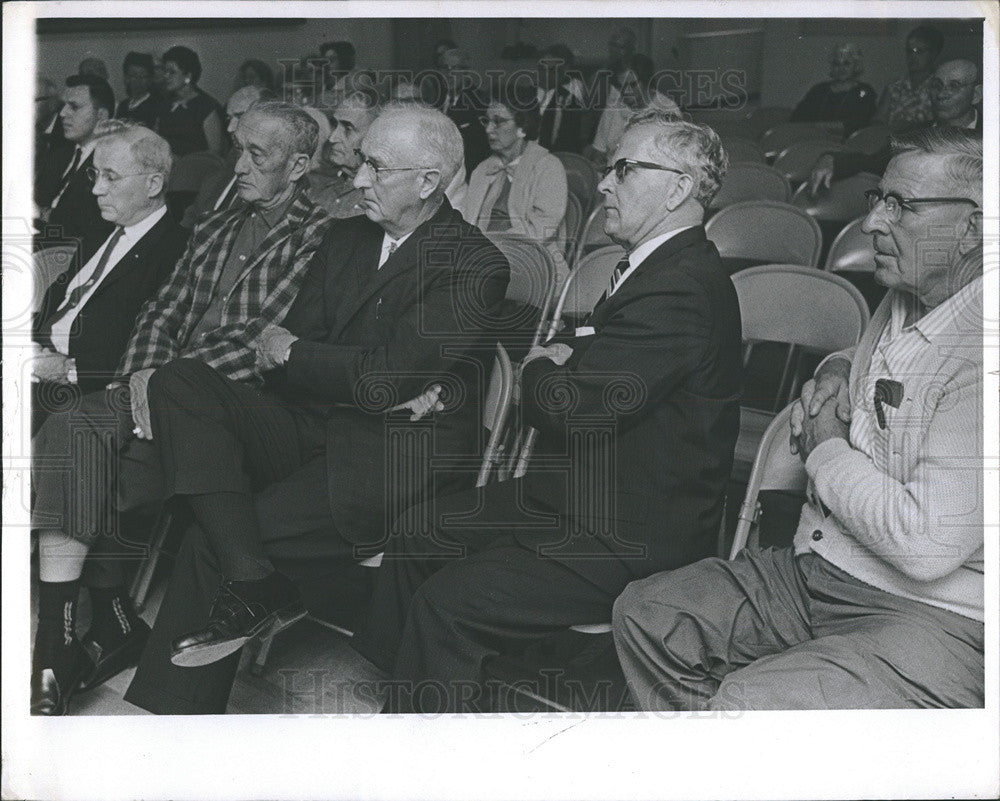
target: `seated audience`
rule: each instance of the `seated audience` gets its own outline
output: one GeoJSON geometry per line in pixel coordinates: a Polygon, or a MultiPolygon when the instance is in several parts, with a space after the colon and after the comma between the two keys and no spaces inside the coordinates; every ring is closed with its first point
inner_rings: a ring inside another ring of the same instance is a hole
{"type": "Polygon", "coordinates": [[[39,531],[39,622],[32,667],[32,712],[47,715],[63,715],[78,686],[93,687],[136,662],[149,629],[137,615],[124,584],[120,561],[123,554],[134,555],[134,547],[120,541],[118,512],[160,502],[164,493],[146,393],[150,378],[160,366],[179,358],[203,361],[234,381],[261,383],[255,347],[269,325],[284,320],[331,220],[307,198],[301,182],[317,144],[316,124],[304,111],[288,104],[272,101],[261,103],[243,115],[235,134],[240,154],[235,169],[243,205],[215,213],[195,228],[189,246],[168,280],[141,312],[111,388],[84,396],[72,412],[52,413],[33,440],[33,529],[39,531]],[[75,634],[76,608],[84,565],[92,604],[92,627],[82,646],[75,634]],[[69,458],[86,460],[88,471],[53,470],[51,466],[69,458]]]}
{"type": "MultiPolygon", "coordinates": [[[[113,92],[105,80],[89,75],[67,77],[60,114],[64,134],[71,147],[57,154],[44,167],[51,177],[43,180],[41,185],[52,192],[39,198],[40,216],[46,231],[54,230],[63,238],[80,240],[78,267],[87,262],[112,231],[113,225],[103,218],[93,191],[93,181],[88,171],[93,167],[93,152],[99,133],[99,124],[111,118],[115,105],[113,92]]],[[[44,246],[47,234],[38,241],[44,246]]]]}
{"type": "Polygon", "coordinates": [[[538,143],[551,152],[564,152],[580,153],[591,140],[588,120],[589,114],[584,105],[584,87],[581,80],[572,74],[575,62],[572,51],[564,45],[554,44],[544,50],[538,62],[538,98],[541,120],[538,143]]]}
{"type": "Polygon", "coordinates": [[[37,348],[32,361],[33,388],[33,431],[44,421],[49,406],[68,408],[73,397],[103,389],[114,376],[141,306],[157,291],[183,252],[188,236],[166,213],[164,194],[171,167],[170,147],[161,137],[139,125],[119,125],[116,130],[97,139],[93,155],[94,186],[92,190],[104,219],[116,226],[113,233],[86,264],[74,275],[55,281],[46,293],[35,319],[33,338],[37,348]]]}
{"type": "Polygon", "coordinates": [[[714,549],[738,430],[741,371],[741,324],[736,292],[702,226],[705,211],[726,170],[727,160],[717,136],[709,129],[651,111],[631,122],[614,154],[614,166],[599,186],[607,212],[606,232],[628,251],[584,328],[528,353],[520,378],[523,421],[539,431],[539,446],[550,458],[526,476],[440,499],[410,513],[430,527],[391,538],[380,568],[366,627],[355,635],[351,645],[395,679],[386,712],[490,711],[483,664],[502,651],[522,647],[574,624],[609,620],[612,603],[629,581],[710,555],[714,549]],[[410,694],[429,680],[436,692],[410,694]],[[582,436],[595,446],[571,447],[582,436]]]}
{"type": "Polygon", "coordinates": [[[482,121],[493,154],[473,170],[462,210],[464,218],[484,232],[510,232],[526,236],[546,246],[556,264],[559,286],[565,281],[568,270],[563,254],[566,238],[565,216],[568,190],[565,170],[559,159],[536,142],[541,121],[534,87],[509,82],[493,96],[482,121]]]}
{"type": "Polygon", "coordinates": [[[321,97],[319,105],[328,109],[336,107],[351,90],[351,74],[356,64],[356,52],[354,47],[349,41],[337,41],[323,43],[320,48],[320,57],[328,62],[323,68],[323,84],[321,97]]]}
{"type": "Polygon", "coordinates": [[[469,58],[463,50],[453,49],[444,52],[441,56],[444,78],[444,88],[434,100],[434,105],[444,112],[458,127],[463,139],[464,148],[463,155],[466,171],[470,174],[490,153],[489,144],[480,118],[485,110],[485,105],[477,90],[477,76],[471,72],[469,58]]]}
{"type": "Polygon", "coordinates": [[[274,90],[274,79],[273,72],[265,62],[257,59],[248,59],[241,64],[239,70],[239,87],[253,87],[270,92],[274,90]]]}
{"type": "Polygon", "coordinates": [[[79,63],[78,68],[77,75],[82,76],[93,76],[107,81],[109,77],[107,67],[103,59],[93,57],[89,57],[84,59],[79,63]]]}
{"type": "Polygon", "coordinates": [[[170,144],[175,158],[194,152],[206,151],[221,155],[225,147],[219,103],[196,86],[201,75],[201,65],[197,54],[184,46],[174,46],[164,53],[163,58],[166,98],[157,123],[157,130],[170,144]]]}
{"type": "Polygon", "coordinates": [[[641,54],[633,54],[627,58],[621,71],[616,76],[618,91],[617,98],[609,98],[609,103],[602,113],[593,142],[586,153],[590,158],[603,165],[614,151],[631,116],[647,109],[680,117],[680,109],[674,101],[657,91],[653,85],[654,73],[653,61],[641,54]]]}
{"type": "Polygon", "coordinates": [[[129,52],[124,59],[123,71],[126,96],[119,104],[115,115],[117,119],[133,120],[149,128],[155,128],[160,109],[158,99],[152,95],[153,58],[148,53],[129,52]]]}
{"type": "Polygon", "coordinates": [[[877,111],[877,94],[873,87],[858,80],[863,70],[860,50],[854,43],[843,43],[834,47],[830,57],[830,80],[815,84],[794,109],[790,118],[791,122],[842,122],[844,136],[848,136],[856,130],[868,126],[877,111]]]}
{"type": "MultiPolygon", "coordinates": [[[[982,88],[979,70],[974,62],[964,59],[957,59],[940,64],[930,82],[933,118],[932,127],[948,127],[965,128],[982,132],[983,126],[982,116],[977,105],[982,101],[982,88]]],[[[819,158],[813,168],[809,181],[811,191],[814,196],[822,189],[829,188],[831,182],[865,171],[882,175],[893,154],[888,146],[878,153],[869,154],[846,151],[825,154],[819,158]]]]}
{"type": "Polygon", "coordinates": [[[943,48],[944,39],[940,31],[930,25],[921,25],[910,32],[906,40],[905,53],[907,71],[905,75],[888,85],[881,95],[876,116],[878,120],[885,122],[892,130],[899,131],[931,122],[933,117],[930,83],[933,76],[934,62],[943,48]]]}
{"type": "Polygon", "coordinates": [[[355,186],[354,179],[361,164],[360,145],[369,128],[380,112],[376,97],[366,93],[355,92],[348,96],[334,109],[332,120],[333,126],[326,143],[325,159],[330,168],[327,172],[315,171],[309,175],[309,194],[313,201],[324,208],[337,220],[362,214],[363,189],[355,186]]]}
{"type": "Polygon", "coordinates": [[[634,700],[640,709],[700,710],[982,707],[984,702],[982,273],[962,270],[963,260],[982,244],[982,138],[974,133],[943,127],[903,134],[878,189],[872,191],[864,231],[873,234],[877,279],[890,289],[856,348],[826,359],[792,411],[791,448],[802,456],[811,484],[792,547],[744,550],[731,562],[713,558],[631,584],[615,604],[614,627],[617,648],[634,700]]]}
{"type": "Polygon", "coordinates": [[[433,383],[452,386],[451,407],[435,419],[433,452],[448,456],[470,455],[479,425],[476,354],[492,352],[487,328],[505,293],[509,273],[504,256],[448,206],[443,191],[461,162],[461,137],[446,116],[433,109],[411,105],[387,108],[371,126],[362,143],[362,162],[354,181],[364,192],[365,216],[334,223],[310,269],[309,278],[281,327],[273,326],[258,340],[258,365],[274,377],[265,393],[234,382],[197,360],[180,360],[161,369],[150,383],[150,406],[168,488],[190,508],[197,524],[185,539],[150,640],[125,699],[157,713],[223,713],[244,642],[276,621],[290,621],[305,614],[296,583],[275,568],[277,556],[351,561],[358,545],[379,545],[386,536],[386,511],[472,483],[469,473],[426,470],[427,479],[391,484],[386,480],[404,468],[388,459],[390,411],[419,411],[422,392],[433,383]]]}
{"type": "Polygon", "coordinates": [[[60,94],[54,82],[47,78],[39,77],[36,82],[34,130],[35,130],[34,163],[34,197],[36,205],[42,205],[42,199],[52,198],[57,190],[60,175],[52,166],[66,163],[66,151],[73,149],[64,136],[60,114],[61,104],[60,94]]]}
{"type": "Polygon", "coordinates": [[[332,127],[327,115],[318,109],[313,107],[304,107],[304,109],[316,123],[318,128],[318,143],[317,148],[310,161],[310,175],[314,174],[323,167],[323,161],[325,146],[332,131],[332,127]]]}

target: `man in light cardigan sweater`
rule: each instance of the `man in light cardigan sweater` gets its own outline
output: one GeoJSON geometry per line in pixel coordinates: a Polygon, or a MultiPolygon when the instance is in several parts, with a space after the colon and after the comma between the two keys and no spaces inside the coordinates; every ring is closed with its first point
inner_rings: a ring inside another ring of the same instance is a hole
{"type": "Polygon", "coordinates": [[[803,456],[810,484],[792,548],[745,550],[733,561],[710,559],[630,584],[614,605],[615,642],[634,700],[641,709],[762,709],[982,707],[984,703],[982,250],[982,139],[972,131],[930,128],[895,142],[896,153],[871,201],[863,230],[874,235],[876,278],[890,289],[857,348],[827,358],[792,412],[791,448],[803,456]]]}

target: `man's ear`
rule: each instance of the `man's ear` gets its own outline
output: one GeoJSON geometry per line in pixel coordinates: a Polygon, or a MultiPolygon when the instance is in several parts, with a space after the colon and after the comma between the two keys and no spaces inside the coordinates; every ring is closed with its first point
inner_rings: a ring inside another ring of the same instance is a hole
{"type": "Polygon", "coordinates": [[[106,108],[102,107],[97,108],[97,115],[98,123],[111,119],[111,115],[106,108]]]}
{"type": "Polygon", "coordinates": [[[958,254],[964,255],[977,247],[981,247],[983,243],[983,213],[981,209],[975,209],[967,214],[965,218],[958,223],[959,229],[958,233],[959,237],[958,254]]]}
{"type": "Polygon", "coordinates": [[[674,187],[667,199],[667,206],[669,211],[673,212],[690,196],[694,189],[694,181],[692,177],[686,174],[679,175],[674,187]]]}
{"type": "Polygon", "coordinates": [[[311,160],[311,156],[307,154],[298,153],[292,155],[292,168],[290,174],[290,181],[296,181],[305,175],[309,170],[311,160]]]}
{"type": "Polygon", "coordinates": [[[977,106],[981,103],[983,98],[982,89],[982,85],[980,84],[975,87],[973,95],[973,105],[977,106]]]}
{"type": "Polygon", "coordinates": [[[428,170],[422,172],[421,182],[419,192],[420,200],[425,200],[433,194],[441,183],[441,173],[437,170],[428,170]]]}
{"type": "Polygon", "coordinates": [[[165,176],[161,173],[153,173],[145,177],[147,180],[147,197],[153,198],[163,194],[166,188],[165,181],[165,176]]]}

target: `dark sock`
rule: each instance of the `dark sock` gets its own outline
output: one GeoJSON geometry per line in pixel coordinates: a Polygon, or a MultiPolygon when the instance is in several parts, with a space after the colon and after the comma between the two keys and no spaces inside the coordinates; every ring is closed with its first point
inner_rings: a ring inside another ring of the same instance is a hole
{"type": "Polygon", "coordinates": [[[34,670],[51,668],[56,672],[57,679],[63,676],[79,653],[79,645],[75,634],[77,603],[79,592],[79,580],[64,582],[39,582],[39,622],[36,637],[33,658],[34,670]]]}
{"type": "Polygon", "coordinates": [[[242,581],[253,581],[264,578],[275,570],[265,552],[259,530],[251,496],[245,493],[227,492],[218,492],[202,495],[187,496],[189,505],[219,561],[220,570],[228,579],[242,581]]]}
{"type": "Polygon", "coordinates": [[[132,601],[123,585],[112,587],[89,587],[92,604],[92,620],[89,636],[95,640],[105,652],[119,646],[135,629],[139,622],[139,618],[132,601]]]}

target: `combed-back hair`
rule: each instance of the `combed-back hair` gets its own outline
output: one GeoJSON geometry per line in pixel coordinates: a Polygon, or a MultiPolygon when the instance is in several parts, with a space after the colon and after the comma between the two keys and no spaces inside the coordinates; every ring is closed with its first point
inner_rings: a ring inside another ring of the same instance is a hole
{"type": "Polygon", "coordinates": [[[442,194],[461,167],[464,155],[463,140],[455,123],[446,115],[435,108],[410,102],[392,102],[384,106],[379,118],[380,122],[399,120],[405,125],[411,125],[414,141],[418,142],[430,158],[429,166],[440,171],[440,180],[437,193],[442,194]]]}
{"type": "Polygon", "coordinates": [[[626,131],[641,126],[655,126],[657,130],[654,139],[655,148],[667,159],[673,162],[695,181],[694,198],[704,209],[708,207],[719,188],[728,168],[729,160],[715,131],[707,125],[693,123],[679,119],[676,114],[653,109],[646,109],[633,115],[626,126],[626,131]]]}
{"type": "Polygon", "coordinates": [[[286,144],[286,152],[290,155],[294,153],[303,153],[311,158],[318,147],[319,127],[316,121],[300,106],[281,100],[268,100],[255,102],[246,113],[244,119],[250,114],[265,116],[280,120],[288,130],[289,138],[286,144]]]}
{"type": "Polygon", "coordinates": [[[115,96],[107,80],[90,74],[78,75],[67,76],[66,85],[69,89],[80,86],[87,86],[93,105],[97,108],[103,108],[107,110],[109,117],[113,117],[115,112],[115,96]]]}
{"type": "Polygon", "coordinates": [[[128,70],[131,66],[137,66],[145,70],[151,77],[154,72],[154,62],[152,56],[148,53],[143,53],[134,51],[130,51],[124,58],[123,67],[123,72],[128,70]]]}
{"type": "Polygon", "coordinates": [[[103,147],[114,142],[121,142],[129,146],[130,153],[142,173],[158,173],[163,175],[165,188],[173,165],[173,159],[169,143],[155,132],[139,123],[127,120],[109,120],[98,127],[97,132],[99,136],[96,147],[103,147]]]}
{"type": "Polygon", "coordinates": [[[981,132],[952,126],[925,126],[894,135],[891,144],[894,155],[917,152],[947,158],[944,169],[950,185],[940,191],[972,199],[981,204],[983,179],[983,145],[981,132]]]}

